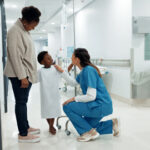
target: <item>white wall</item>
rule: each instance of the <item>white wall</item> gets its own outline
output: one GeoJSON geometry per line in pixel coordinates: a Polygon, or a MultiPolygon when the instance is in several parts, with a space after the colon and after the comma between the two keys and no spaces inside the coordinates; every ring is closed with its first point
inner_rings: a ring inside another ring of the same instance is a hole
{"type": "Polygon", "coordinates": [[[61,40],[60,29],[57,29],[59,30],[55,30],[57,31],[53,33],[48,33],[48,46],[49,52],[52,56],[55,60],[57,56],[58,58],[58,54],[60,50],[61,46],[61,40]]]}
{"type": "MultiPolygon", "coordinates": [[[[144,34],[133,34],[133,39],[132,46],[134,49],[135,60],[134,67],[136,72],[143,71],[145,71],[150,70],[150,61],[145,61],[144,58],[144,34]]],[[[137,17],[140,16],[149,16],[150,18],[150,0],[133,0],[133,16],[137,17]]]]}
{"type": "MultiPolygon", "coordinates": [[[[130,52],[132,36],[131,19],[132,21],[132,1],[130,0],[96,0],[93,3],[81,11],[76,15],[76,47],[84,47],[88,49],[92,58],[117,59],[130,59],[130,52]]],[[[111,92],[118,95],[126,98],[130,98],[130,69],[128,68],[119,68],[115,67],[117,68],[109,68],[109,69],[111,76],[109,79],[109,82],[107,82],[107,86],[111,92]]]]}
{"type": "Polygon", "coordinates": [[[35,39],[34,44],[35,50],[37,55],[39,52],[44,50],[45,42],[45,40],[36,40],[35,39]]]}

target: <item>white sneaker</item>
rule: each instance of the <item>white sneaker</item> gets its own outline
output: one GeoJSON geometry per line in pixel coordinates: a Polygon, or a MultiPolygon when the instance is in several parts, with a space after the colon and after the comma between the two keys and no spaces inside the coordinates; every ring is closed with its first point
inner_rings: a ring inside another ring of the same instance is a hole
{"type": "Polygon", "coordinates": [[[93,140],[95,140],[98,136],[99,138],[99,134],[95,129],[91,129],[90,131],[85,133],[79,137],[78,136],[77,141],[82,142],[87,142],[93,140]]]}
{"type": "Polygon", "coordinates": [[[119,127],[119,123],[117,122],[119,122],[117,118],[113,118],[115,119],[112,119],[113,123],[113,136],[119,136],[120,132],[119,127]]]}
{"type": "Polygon", "coordinates": [[[19,134],[18,138],[18,142],[21,143],[35,143],[40,142],[40,137],[38,136],[33,135],[29,134],[26,136],[20,136],[19,134]]]}
{"type": "Polygon", "coordinates": [[[40,129],[31,128],[31,126],[28,130],[28,133],[33,135],[36,134],[40,134],[40,129]]]}

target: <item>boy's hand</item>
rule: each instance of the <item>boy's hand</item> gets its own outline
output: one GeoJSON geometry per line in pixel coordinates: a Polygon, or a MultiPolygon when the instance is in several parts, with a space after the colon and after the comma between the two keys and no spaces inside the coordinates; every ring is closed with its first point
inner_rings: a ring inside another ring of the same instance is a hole
{"type": "Polygon", "coordinates": [[[73,66],[72,62],[68,67],[68,71],[69,73],[72,68],[73,66]]]}
{"type": "Polygon", "coordinates": [[[56,65],[53,66],[60,72],[63,73],[64,71],[60,66],[56,65]]]}

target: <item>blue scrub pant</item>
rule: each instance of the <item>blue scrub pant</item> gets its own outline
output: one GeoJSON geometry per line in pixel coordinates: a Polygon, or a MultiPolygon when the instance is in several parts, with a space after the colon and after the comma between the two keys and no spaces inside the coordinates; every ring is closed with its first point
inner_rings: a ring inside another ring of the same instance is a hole
{"type": "Polygon", "coordinates": [[[72,102],[65,105],[64,104],[63,109],[66,114],[79,134],[81,135],[89,131],[93,128],[95,128],[99,134],[112,134],[112,127],[113,125],[112,120],[103,121],[99,121],[103,118],[102,110],[101,106],[97,107],[91,109],[89,108],[87,103],[79,102],[72,102]]]}

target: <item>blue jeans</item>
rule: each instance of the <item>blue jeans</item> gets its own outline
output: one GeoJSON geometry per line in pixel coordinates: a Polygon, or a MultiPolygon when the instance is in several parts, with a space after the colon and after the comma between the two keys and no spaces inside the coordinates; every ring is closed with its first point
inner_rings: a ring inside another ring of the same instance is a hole
{"type": "Polygon", "coordinates": [[[21,81],[16,78],[9,78],[12,84],[12,86],[15,98],[15,111],[16,117],[19,133],[19,135],[23,136],[27,136],[28,132],[29,124],[28,125],[27,112],[27,105],[29,92],[32,85],[30,82],[28,88],[20,88],[21,86],[21,81]]]}
{"type": "Polygon", "coordinates": [[[87,104],[88,103],[78,102],[72,102],[68,104],[63,106],[63,109],[66,114],[69,118],[75,128],[80,135],[81,135],[89,131],[93,128],[96,128],[97,132],[101,134],[112,134],[112,127],[113,125],[112,120],[103,121],[99,121],[104,117],[102,111],[102,107],[100,106],[96,107],[92,109],[89,108],[87,104]]]}

